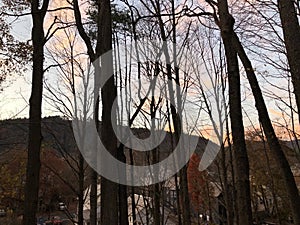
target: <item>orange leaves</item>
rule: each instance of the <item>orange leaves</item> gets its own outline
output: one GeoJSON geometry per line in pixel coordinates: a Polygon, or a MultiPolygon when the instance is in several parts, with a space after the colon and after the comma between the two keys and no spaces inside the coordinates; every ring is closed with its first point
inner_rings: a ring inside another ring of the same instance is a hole
{"type": "Polygon", "coordinates": [[[190,199],[193,209],[199,212],[202,207],[204,203],[204,199],[206,198],[206,172],[204,171],[199,171],[198,168],[200,160],[200,158],[197,154],[193,154],[189,162],[187,172],[188,180],[188,184],[190,199]]]}

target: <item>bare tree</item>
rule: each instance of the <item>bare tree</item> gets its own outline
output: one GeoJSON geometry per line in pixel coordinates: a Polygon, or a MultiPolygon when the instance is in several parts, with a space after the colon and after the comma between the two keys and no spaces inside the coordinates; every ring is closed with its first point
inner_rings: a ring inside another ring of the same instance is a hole
{"type": "Polygon", "coordinates": [[[31,225],[36,223],[36,213],[38,201],[39,182],[40,162],[40,152],[42,136],[41,131],[41,109],[42,103],[43,81],[44,70],[43,65],[45,39],[44,30],[44,20],[49,4],[49,0],[42,1],[41,9],[39,0],[33,0],[31,3],[31,11],[33,23],[32,33],[33,55],[32,85],[32,90],[30,100],[29,125],[29,132],[28,155],[25,191],[25,202],[23,224],[26,225],[31,225]]]}
{"type": "MultiPolygon", "coordinates": [[[[232,29],[231,33],[232,37],[231,36],[232,45],[241,60],[245,70],[256,104],[256,108],[258,112],[259,118],[267,138],[268,143],[279,166],[283,175],[287,192],[289,196],[291,207],[293,211],[293,215],[296,222],[297,223],[299,216],[297,210],[299,207],[299,196],[297,187],[292,173],[288,162],[284,154],[274,130],[264,101],[260,87],[256,78],[254,70],[248,57],[236,33],[232,29]]],[[[215,14],[216,23],[220,26],[222,32],[222,20],[220,15],[219,22],[215,14]]],[[[234,20],[228,12],[228,16],[234,23],[234,20]]],[[[233,27],[233,22],[231,26],[233,27]]]]}
{"type": "MultiPolygon", "coordinates": [[[[45,80],[45,86],[46,92],[44,95],[45,101],[58,113],[69,120],[76,118],[77,114],[76,109],[79,100],[83,100],[78,97],[78,86],[83,84],[84,86],[86,69],[90,64],[86,62],[87,55],[82,52],[81,48],[83,44],[80,40],[75,27],[74,26],[63,29],[63,30],[55,35],[51,41],[51,45],[47,49],[47,58],[53,63],[47,68],[56,68],[57,76],[57,83],[54,84],[54,78],[50,81],[45,80]],[[62,37],[66,41],[61,41],[62,37]]],[[[78,219],[76,222],[80,225],[84,224],[83,217],[83,208],[85,200],[84,189],[86,186],[87,174],[87,166],[83,157],[79,150],[74,155],[61,140],[62,134],[54,133],[49,126],[49,131],[52,135],[59,151],[77,178],[76,183],[69,183],[64,177],[60,177],[78,197],[78,202],[77,209],[78,219]]],[[[71,121],[67,120],[66,123],[71,127],[65,127],[72,132],[71,121]]],[[[66,17],[64,22],[67,23],[71,18],[66,17]]]]}
{"type": "Polygon", "coordinates": [[[234,27],[234,19],[230,14],[228,10],[228,4],[226,0],[219,0],[217,4],[219,15],[219,24],[223,41],[227,63],[229,90],[229,100],[230,116],[234,154],[235,177],[237,197],[237,208],[238,224],[252,224],[252,215],[250,194],[249,171],[249,165],[245,141],[244,132],[241,104],[240,81],[240,76],[238,62],[237,51],[234,47],[235,47],[233,25],[234,27]]]}
{"type": "MultiPolygon", "coordinates": [[[[298,18],[294,1],[286,1],[278,0],[278,5],[281,21],[284,37],[284,43],[286,47],[287,57],[289,63],[290,71],[294,88],[294,93],[296,98],[296,102],[298,109],[298,118],[300,122],[300,109],[299,111],[300,105],[300,47],[298,43],[300,39],[300,28],[298,18]]],[[[299,220],[300,222],[300,217],[299,220]]]]}

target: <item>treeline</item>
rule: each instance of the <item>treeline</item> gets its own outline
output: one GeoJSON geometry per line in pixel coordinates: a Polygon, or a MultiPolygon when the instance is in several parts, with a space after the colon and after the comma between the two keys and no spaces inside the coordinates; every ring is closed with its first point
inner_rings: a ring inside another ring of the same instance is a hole
{"type": "MultiPolygon", "coordinates": [[[[209,148],[199,161],[200,169],[205,170],[217,156],[219,172],[213,176],[222,194],[220,201],[224,211],[217,213],[219,223],[249,225],[257,221],[258,204],[255,198],[262,199],[264,210],[275,218],[279,225],[290,219],[295,224],[300,224],[300,198],[294,174],[298,166],[293,165],[278,137],[278,126],[286,133],[286,137],[290,140],[297,160],[299,156],[298,136],[300,97],[300,54],[299,1],[246,1],[208,0],[201,2],[188,1],[180,2],[172,0],[162,2],[157,0],[128,1],[112,2],[108,0],[90,0],[85,2],[44,0],[20,1],[3,1],[1,8],[2,31],[1,54],[3,58],[1,65],[2,71],[22,71],[29,68],[32,73],[32,89],[29,101],[28,145],[24,199],[23,225],[35,225],[39,199],[42,139],[42,102],[52,107],[54,111],[73,121],[73,127],[79,148],[85,147],[86,142],[92,133],[83,133],[90,123],[95,123],[94,128],[100,134],[102,143],[111,156],[128,165],[134,164],[133,147],[128,149],[116,132],[120,127],[141,127],[151,131],[158,130],[172,131],[170,144],[173,150],[177,147],[188,148],[189,141],[181,145],[184,134],[210,137],[219,147],[211,147],[209,142],[205,142],[209,148]],[[250,155],[246,135],[248,127],[253,132],[253,136],[264,144],[260,152],[265,153],[266,173],[270,175],[269,185],[253,181],[256,176],[251,170],[257,166],[250,155]],[[19,42],[10,33],[10,18],[17,18],[31,15],[32,25],[31,39],[27,42],[19,42]],[[283,198],[283,190],[289,212],[283,213],[279,203],[283,198]],[[274,203],[274,210],[270,208],[270,204],[266,192],[274,203]],[[272,164],[276,165],[278,172],[273,174],[272,164]],[[33,62],[30,69],[26,64],[27,60],[33,62]],[[279,114],[277,119],[271,112],[279,114]]],[[[90,183],[89,199],[90,203],[90,225],[98,224],[98,182],[101,187],[100,224],[129,224],[130,207],[133,224],[140,222],[136,211],[135,188],[114,182],[106,176],[99,179],[99,174],[87,165],[88,159],[79,153],[74,157],[65,152],[67,146],[61,143],[59,147],[77,179],[76,187],[69,185],[78,198],[78,218],[76,223],[83,224],[84,184],[87,171],[90,183]],[[128,208],[128,196],[132,198],[128,208]]],[[[176,224],[188,225],[203,222],[198,219],[200,215],[209,214],[201,205],[205,205],[201,199],[196,200],[200,206],[192,206],[187,163],[173,176],[176,195],[176,224]]],[[[164,205],[164,183],[159,182],[152,185],[151,210],[146,212],[146,220],[142,223],[159,225],[165,223],[164,205]]],[[[160,148],[154,145],[149,156],[154,164],[160,162],[160,148]]],[[[199,185],[210,197],[209,186],[200,181],[199,185]]],[[[67,139],[61,131],[57,142],[67,139]]],[[[212,204],[209,198],[208,207],[212,204]]]]}

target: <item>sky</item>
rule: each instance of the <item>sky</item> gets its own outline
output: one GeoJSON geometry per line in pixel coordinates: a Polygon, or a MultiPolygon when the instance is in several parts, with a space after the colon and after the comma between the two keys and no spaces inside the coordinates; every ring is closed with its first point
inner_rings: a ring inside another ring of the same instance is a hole
{"type": "MultiPolygon", "coordinates": [[[[31,75],[31,68],[30,70],[31,65],[28,65],[29,69],[27,72],[21,75],[11,74],[8,75],[3,85],[4,89],[0,94],[0,119],[4,119],[20,117],[28,117],[29,113],[28,108],[28,103],[30,95],[31,75]]],[[[30,40],[31,36],[31,20],[29,16],[24,16],[15,21],[14,22],[12,27],[11,32],[17,39],[21,41],[25,41],[30,40]]]]}
{"type": "MultiPolygon", "coordinates": [[[[31,80],[32,74],[31,69],[32,65],[28,65],[28,69],[23,75],[10,74],[6,80],[3,84],[4,90],[0,94],[0,119],[7,119],[29,117],[29,101],[31,90],[31,80]]],[[[31,15],[27,16],[23,16],[14,21],[11,27],[11,32],[18,40],[22,41],[26,41],[31,39],[31,32],[32,26],[31,15]]],[[[43,116],[53,116],[58,114],[53,112],[52,107],[45,101],[43,101],[43,116]]],[[[53,15],[48,14],[45,20],[45,31],[48,28],[53,20],[53,15]]],[[[51,1],[52,3],[49,8],[55,8],[56,4],[63,6],[61,0],[54,0],[56,1],[51,1]]],[[[52,75],[48,73],[49,74],[45,74],[45,79],[51,78],[52,75]]]]}
{"type": "MultiPolygon", "coordinates": [[[[21,76],[17,76],[13,74],[9,75],[4,85],[5,88],[3,92],[0,92],[0,119],[18,118],[23,117],[28,117],[29,113],[29,109],[28,104],[30,96],[31,80],[31,75],[30,64],[29,66],[29,70],[21,76]]],[[[29,40],[31,33],[31,19],[29,15],[25,17],[21,17],[16,21],[12,27],[12,32],[14,36],[21,40],[29,40]]],[[[253,104],[253,100],[248,102],[244,102],[245,114],[245,123],[247,127],[251,125],[250,121],[247,117],[249,116],[257,125],[257,120],[256,111],[253,104]]],[[[275,104],[271,101],[266,101],[269,107],[269,111],[271,116],[273,120],[279,120],[282,116],[275,104]]],[[[53,113],[53,108],[45,101],[43,101],[43,116],[53,116],[58,114],[57,112],[53,113]]],[[[51,16],[46,19],[46,27],[50,25],[51,20],[51,16]]],[[[54,74],[49,73],[44,76],[48,79],[52,77],[54,74]]],[[[247,91],[245,88],[245,96],[247,91]]]]}

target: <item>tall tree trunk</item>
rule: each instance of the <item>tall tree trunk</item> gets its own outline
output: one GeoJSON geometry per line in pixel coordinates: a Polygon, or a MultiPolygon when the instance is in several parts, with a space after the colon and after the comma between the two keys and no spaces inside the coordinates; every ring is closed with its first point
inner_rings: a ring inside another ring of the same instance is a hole
{"type": "MultiPolygon", "coordinates": [[[[90,177],[91,181],[90,188],[90,196],[89,194],[90,200],[90,225],[97,225],[98,221],[97,215],[98,199],[98,192],[97,194],[98,186],[98,174],[91,166],[90,168],[91,172],[90,177]]],[[[98,94],[94,93],[95,104],[94,111],[94,116],[96,129],[98,134],[99,134],[100,129],[99,114],[99,107],[100,101],[99,103],[99,98],[98,94]]],[[[95,77],[97,77],[100,70],[100,69],[97,64],[95,71],[95,77]]],[[[97,146],[97,144],[95,141],[95,146],[97,146]]]]}
{"type": "MultiPolygon", "coordinates": [[[[227,193],[228,196],[223,196],[225,197],[225,201],[228,202],[226,206],[227,219],[227,223],[228,225],[232,225],[237,223],[235,214],[236,197],[235,184],[235,177],[233,165],[233,158],[231,141],[229,128],[228,117],[228,116],[225,119],[226,137],[229,153],[229,161],[230,169],[229,169],[231,176],[231,182],[228,183],[229,186],[231,183],[231,188],[226,187],[229,190],[225,190],[225,194],[227,193]],[[231,197],[230,199],[230,195],[232,195],[231,197]]],[[[225,103],[226,101],[225,95],[225,91],[226,91],[223,77],[221,78],[222,90],[222,98],[225,103]]],[[[228,115],[228,113],[226,108],[224,112],[228,115]]],[[[223,149],[225,144],[224,142],[223,147],[223,149]]],[[[225,166],[225,171],[226,169],[226,164],[225,166]]],[[[227,184],[224,181],[225,185],[227,184]]],[[[224,160],[226,157],[225,155],[224,160]]],[[[224,175],[227,176],[227,175],[228,174],[224,175]]]]}
{"type": "Polygon", "coordinates": [[[234,154],[234,165],[236,178],[237,204],[237,208],[238,224],[243,225],[248,225],[252,224],[252,215],[250,194],[249,171],[249,165],[245,142],[243,120],[242,115],[240,85],[240,78],[238,62],[237,53],[234,47],[234,33],[233,29],[234,21],[233,17],[229,13],[228,8],[228,4],[226,0],[218,0],[218,7],[220,23],[221,34],[224,46],[227,63],[229,87],[229,103],[231,124],[234,154]]]}
{"type": "Polygon", "coordinates": [[[294,88],[294,93],[296,98],[296,102],[298,110],[298,118],[300,124],[300,43],[299,45],[300,39],[300,28],[295,7],[295,1],[291,0],[278,0],[278,5],[281,21],[284,36],[284,40],[286,48],[288,61],[293,84],[294,88]]]}
{"type": "MultiPolygon", "coordinates": [[[[78,0],[74,0],[74,13],[77,29],[87,48],[87,52],[90,58],[91,62],[94,62],[98,57],[112,49],[112,30],[111,9],[110,0],[97,0],[96,2],[98,7],[97,36],[97,40],[96,51],[94,51],[89,37],[84,29],[79,8],[78,0]]],[[[102,115],[101,138],[104,145],[113,157],[117,157],[117,139],[112,127],[112,122],[116,123],[116,112],[112,112],[112,108],[113,102],[117,95],[117,92],[114,80],[114,76],[111,76],[104,85],[101,90],[102,102],[102,115]]],[[[101,179],[101,225],[111,224],[113,225],[118,224],[118,184],[112,182],[103,177],[101,179]]],[[[112,73],[113,69],[113,65],[108,69],[112,73]]],[[[111,61],[112,63],[112,55],[110,55],[111,61]]]]}
{"type": "MultiPolygon", "coordinates": [[[[117,159],[117,139],[113,130],[112,123],[116,123],[116,113],[113,109],[113,103],[117,95],[117,90],[115,85],[114,76],[112,75],[113,67],[112,63],[111,65],[105,65],[108,67],[106,72],[111,73],[112,76],[106,82],[101,90],[102,102],[102,116],[101,137],[102,141],[108,152],[117,159]]],[[[106,179],[107,178],[101,177],[101,224],[104,225],[108,224],[117,225],[118,223],[118,184],[106,179]]],[[[110,0],[98,0],[99,11],[98,14],[98,32],[96,52],[98,56],[99,55],[108,52],[112,49],[112,30],[111,9],[110,0]]],[[[108,56],[111,58],[110,62],[113,63],[112,57],[112,53],[108,56]]],[[[108,62],[102,62],[101,64],[103,65],[108,62]]]]}
{"type": "Polygon", "coordinates": [[[33,55],[32,84],[32,88],[30,100],[29,121],[29,132],[28,155],[25,190],[24,214],[23,223],[25,225],[31,225],[36,224],[36,214],[38,203],[39,182],[40,166],[40,151],[42,138],[41,129],[41,109],[42,103],[43,81],[43,76],[44,72],[43,68],[44,52],[44,43],[45,45],[43,25],[46,12],[49,4],[49,0],[44,0],[41,9],[39,9],[39,0],[31,0],[31,12],[33,24],[32,33],[33,55]]]}
{"type": "Polygon", "coordinates": [[[242,45],[239,40],[236,34],[234,36],[234,44],[236,49],[245,69],[252,91],[254,98],[255,98],[256,108],[258,112],[259,118],[266,136],[268,144],[275,159],[280,169],[285,185],[289,199],[294,218],[295,224],[300,225],[300,199],[298,189],[292,172],[290,168],[289,163],[282,149],[278,139],[273,128],[263,97],[262,93],[260,88],[253,68],[250,61],[245,52],[242,45]]]}
{"type": "MultiPolygon", "coordinates": [[[[159,225],[164,223],[161,223],[161,217],[160,206],[161,196],[160,183],[155,183],[152,188],[153,188],[153,205],[152,203],[153,209],[153,225],[159,225]]],[[[154,92],[155,88],[153,85],[152,92],[152,96],[150,105],[151,125],[151,132],[155,132],[155,123],[153,122],[155,118],[157,107],[156,109],[155,103],[154,92]]],[[[152,157],[152,161],[150,163],[155,164],[159,162],[159,152],[158,148],[156,148],[151,151],[152,157]]],[[[158,179],[159,170],[155,169],[154,171],[154,175],[155,179],[158,179]]],[[[159,72],[159,71],[157,63],[156,64],[156,69],[155,76],[157,76],[159,72]]],[[[155,138],[152,138],[152,141],[155,142],[155,138]]]]}

